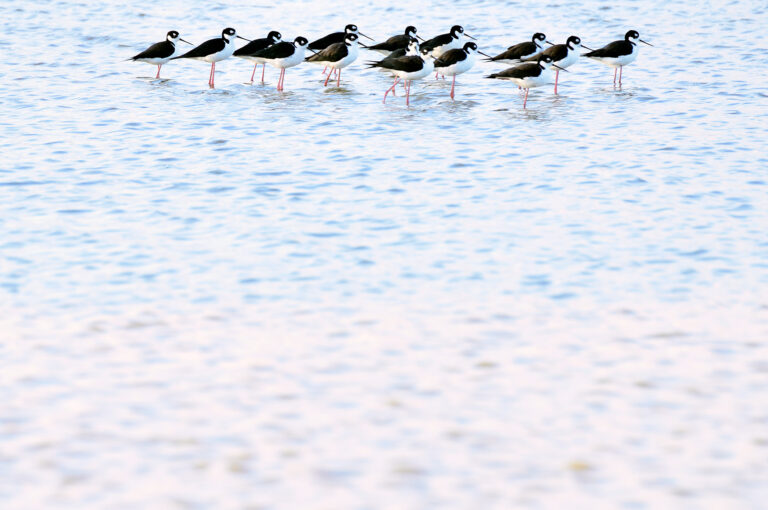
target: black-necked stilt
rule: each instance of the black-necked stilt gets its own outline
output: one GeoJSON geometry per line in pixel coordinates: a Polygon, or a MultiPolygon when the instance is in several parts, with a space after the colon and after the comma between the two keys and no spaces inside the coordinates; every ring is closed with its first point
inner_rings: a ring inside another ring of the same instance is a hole
{"type": "Polygon", "coordinates": [[[396,35],[389,38],[384,42],[366,47],[370,50],[376,51],[390,57],[392,52],[402,49],[406,51],[412,39],[417,38],[417,29],[413,26],[407,26],[403,34],[396,35]]]}
{"type": "Polygon", "coordinates": [[[348,24],[345,28],[344,32],[337,32],[329,34],[308,44],[308,48],[313,51],[321,51],[333,44],[344,43],[347,34],[354,34],[359,37],[361,35],[371,40],[371,38],[360,32],[357,26],[353,24],[348,24]]]}
{"type": "Polygon", "coordinates": [[[466,42],[463,48],[450,50],[434,61],[434,66],[436,71],[445,76],[453,76],[453,78],[450,96],[453,100],[454,95],[456,76],[469,70],[474,66],[477,53],[488,56],[478,51],[477,43],[471,42],[466,42]]]}
{"type": "Polygon", "coordinates": [[[552,57],[545,55],[539,55],[537,63],[528,63],[513,67],[499,73],[492,74],[486,77],[491,78],[512,81],[525,90],[525,97],[523,107],[526,107],[529,89],[552,83],[552,74],[550,68],[553,64],[552,57]]]}
{"type": "MultiPolygon", "coordinates": [[[[351,32],[346,35],[343,43],[338,43],[332,44],[323,50],[307,58],[306,61],[327,66],[337,71],[338,75],[337,82],[337,87],[340,86],[340,78],[342,69],[352,63],[358,57],[358,36],[351,32]]],[[[329,72],[324,84],[326,87],[331,76],[331,72],[329,72]]]]}
{"type": "Polygon", "coordinates": [[[284,86],[285,69],[293,67],[303,62],[306,49],[308,45],[308,40],[301,36],[294,38],[293,43],[283,41],[268,47],[254,54],[253,57],[258,59],[275,67],[281,69],[280,76],[277,86],[277,91],[282,91],[284,86]]]}
{"type": "Polygon", "coordinates": [[[497,62],[513,65],[514,64],[521,63],[524,59],[532,57],[542,51],[544,47],[544,43],[547,42],[545,34],[537,32],[533,35],[531,40],[510,46],[507,50],[493,57],[486,59],[486,61],[497,62]]]}
{"type": "Polygon", "coordinates": [[[463,27],[455,24],[451,29],[449,33],[439,35],[422,43],[420,48],[429,50],[435,58],[439,58],[444,53],[452,49],[457,49],[462,47],[463,43],[463,37],[475,38],[466,34],[463,27]]]}
{"type": "MultiPolygon", "coordinates": [[[[552,58],[553,65],[556,67],[555,78],[554,93],[557,94],[557,90],[560,70],[568,68],[576,62],[580,55],[581,48],[592,49],[582,45],[581,40],[578,36],[573,35],[568,37],[566,43],[553,45],[542,52],[541,55],[546,55],[552,58]]],[[[525,60],[529,61],[538,61],[538,57],[534,56],[525,60]]]]}
{"type": "Polygon", "coordinates": [[[407,56],[391,59],[385,59],[379,62],[369,63],[369,67],[377,67],[386,69],[396,76],[395,80],[393,84],[385,93],[383,101],[385,103],[388,92],[393,92],[399,81],[404,79],[406,86],[406,104],[409,105],[410,85],[412,81],[421,79],[429,75],[433,72],[434,68],[430,50],[422,48],[419,56],[407,56]]]}
{"type": "Polygon", "coordinates": [[[619,71],[619,86],[621,86],[621,76],[623,71],[623,67],[633,62],[637,57],[639,50],[636,40],[652,47],[653,45],[641,39],[638,32],[634,30],[629,30],[625,35],[624,40],[614,41],[603,47],[585,54],[583,56],[593,59],[614,68],[614,86],[616,83],[616,72],[619,71]]]}
{"type": "Polygon", "coordinates": [[[243,58],[254,62],[254,68],[250,82],[253,83],[256,70],[259,64],[263,65],[261,82],[264,83],[264,71],[265,65],[264,61],[256,58],[254,58],[254,54],[281,41],[282,37],[281,33],[277,31],[270,31],[267,36],[268,37],[253,40],[244,46],[236,50],[233,54],[233,56],[243,58]]]}
{"type": "MultiPolygon", "coordinates": [[[[405,56],[416,56],[420,55],[420,44],[418,40],[412,37],[407,48],[403,48],[397,49],[388,54],[385,58],[377,62],[382,62],[385,60],[399,58],[405,56]]],[[[374,62],[366,62],[369,64],[374,62]]]]}
{"type": "Polygon", "coordinates": [[[178,31],[172,30],[167,33],[166,40],[153,44],[145,50],[129,59],[135,61],[143,62],[157,66],[156,80],[160,78],[160,68],[180,52],[176,42],[181,41],[191,45],[191,43],[181,38],[178,31]]]}
{"type": "Polygon", "coordinates": [[[173,59],[188,58],[212,63],[208,85],[212,88],[214,87],[215,67],[216,62],[229,58],[233,53],[235,49],[235,38],[239,38],[249,42],[249,40],[237,35],[235,28],[227,28],[222,31],[222,37],[208,40],[184,54],[179,56],[173,57],[173,59]]]}
{"type": "MultiPolygon", "coordinates": [[[[444,53],[453,49],[460,49],[463,45],[463,37],[475,38],[466,34],[463,27],[459,25],[454,25],[448,33],[439,35],[422,43],[420,48],[429,50],[434,58],[438,58],[444,53]]],[[[435,77],[437,79],[437,72],[435,77]]]]}

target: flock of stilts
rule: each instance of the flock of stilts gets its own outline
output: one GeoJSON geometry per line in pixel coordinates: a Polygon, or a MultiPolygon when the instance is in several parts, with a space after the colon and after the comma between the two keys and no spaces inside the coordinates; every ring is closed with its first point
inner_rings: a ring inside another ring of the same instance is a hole
{"type": "Polygon", "coordinates": [[[342,70],[358,58],[358,46],[385,54],[383,60],[366,62],[369,68],[375,68],[391,74],[395,81],[384,94],[384,102],[401,80],[406,91],[406,105],[409,101],[411,82],[433,74],[452,77],[451,98],[455,97],[456,76],[468,71],[474,66],[477,54],[485,56],[485,61],[503,63],[514,67],[486,76],[491,79],[510,80],[526,91],[522,108],[526,107],[529,89],[552,83],[556,95],[560,73],[577,62],[580,56],[585,56],[614,68],[614,85],[620,85],[623,67],[634,61],[638,54],[638,42],[651,45],[641,39],[637,31],[629,30],[622,39],[595,50],[583,45],[580,38],[572,35],[562,44],[551,44],[543,33],[535,33],[530,40],[511,46],[505,51],[493,57],[479,51],[476,43],[465,39],[474,39],[459,25],[453,26],[449,32],[425,41],[418,36],[416,27],[408,26],[403,32],[377,44],[365,45],[358,40],[360,36],[373,40],[359,31],[356,25],[350,24],[341,32],[331,33],[311,43],[300,35],[291,42],[283,41],[280,32],[272,31],[264,38],[251,40],[240,37],[232,27],[224,29],[220,38],[211,39],[186,52],[182,52],[178,42],[190,43],[182,39],[176,30],[169,31],[164,41],[155,44],[128,60],[144,62],[157,66],[157,79],[163,64],[176,59],[193,59],[211,63],[208,85],[213,89],[216,63],[233,56],[254,62],[251,83],[259,65],[263,65],[261,80],[263,84],[266,63],[281,70],[276,90],[283,91],[286,69],[307,62],[324,66],[325,87],[335,74],[336,86],[340,86],[342,70]],[[248,42],[236,50],[234,41],[238,38],[248,42]],[[590,51],[582,54],[582,48],[590,51]],[[312,53],[305,55],[307,49],[312,53]]]}

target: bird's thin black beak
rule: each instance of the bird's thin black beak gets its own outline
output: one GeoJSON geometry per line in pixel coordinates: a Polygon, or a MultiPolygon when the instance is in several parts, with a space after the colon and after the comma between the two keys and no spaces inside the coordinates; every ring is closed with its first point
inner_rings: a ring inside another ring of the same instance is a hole
{"type": "Polygon", "coordinates": [[[420,36],[416,34],[414,34],[417,39],[423,42],[425,42],[425,40],[420,36]]]}
{"type": "Polygon", "coordinates": [[[250,40],[245,38],[239,35],[236,36],[236,37],[243,40],[250,42],[252,41],[250,40]]]}
{"type": "Polygon", "coordinates": [[[565,72],[569,72],[566,69],[559,66],[555,64],[552,64],[552,66],[556,68],[565,72]]]}
{"type": "Polygon", "coordinates": [[[581,46],[586,49],[590,51],[595,51],[591,48],[587,47],[587,46],[582,44],[581,46]]]}
{"type": "Polygon", "coordinates": [[[183,39],[184,38],[179,38],[179,40],[186,43],[190,45],[194,45],[194,44],[190,42],[183,39]]]}
{"type": "Polygon", "coordinates": [[[465,36],[473,40],[477,40],[476,38],[466,33],[464,33],[465,36]]]}
{"type": "Polygon", "coordinates": [[[478,50],[478,54],[482,55],[489,58],[493,58],[491,56],[479,51],[478,50]]]}
{"type": "Polygon", "coordinates": [[[639,39],[639,41],[645,44],[653,47],[654,45],[651,44],[641,39],[639,39]]]}
{"type": "Polygon", "coordinates": [[[547,40],[544,41],[551,46],[555,46],[553,45],[555,44],[547,40]]]}
{"type": "Polygon", "coordinates": [[[372,41],[373,41],[375,40],[370,37],[366,35],[359,31],[358,30],[358,34],[362,35],[362,36],[367,38],[368,39],[372,41]]]}

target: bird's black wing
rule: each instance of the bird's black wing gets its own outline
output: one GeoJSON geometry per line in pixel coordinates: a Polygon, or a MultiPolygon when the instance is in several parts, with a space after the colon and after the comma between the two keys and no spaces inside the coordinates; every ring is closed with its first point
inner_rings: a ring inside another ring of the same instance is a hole
{"type": "Polygon", "coordinates": [[[342,42],[333,44],[316,54],[306,58],[305,61],[316,62],[336,62],[342,59],[348,55],[348,49],[345,43],[342,42]]]}
{"type": "Polygon", "coordinates": [[[541,69],[538,64],[529,63],[513,67],[499,73],[492,74],[486,77],[489,78],[505,79],[514,78],[520,79],[533,76],[539,76],[541,69]]]}
{"type": "Polygon", "coordinates": [[[175,50],[175,44],[167,40],[165,41],[159,42],[152,45],[142,52],[131,58],[133,60],[155,58],[166,58],[171,56],[175,50]]]}
{"type": "Polygon", "coordinates": [[[425,48],[430,51],[433,50],[437,47],[450,43],[453,39],[452,35],[449,33],[439,35],[421,44],[420,46],[423,50],[425,48]]]}
{"type": "Polygon", "coordinates": [[[375,50],[383,50],[392,51],[403,48],[407,48],[410,41],[410,36],[404,34],[400,34],[391,37],[384,42],[372,46],[368,46],[368,49],[375,50]]]}
{"type": "Polygon", "coordinates": [[[442,55],[434,61],[435,68],[448,67],[464,60],[467,58],[467,53],[462,49],[452,49],[442,55]]]}
{"type": "Polygon", "coordinates": [[[282,41],[278,43],[254,53],[249,56],[271,60],[274,59],[291,57],[295,51],[295,47],[292,42],[282,41]]]}
{"type": "Polygon", "coordinates": [[[411,72],[416,72],[422,69],[424,64],[422,58],[418,56],[405,56],[400,58],[390,59],[385,59],[379,62],[370,63],[368,67],[380,67],[385,69],[396,70],[410,73],[411,72]]]}
{"type": "Polygon", "coordinates": [[[236,50],[233,54],[235,56],[253,56],[253,54],[266,48],[272,44],[270,38],[262,38],[258,39],[255,39],[250,42],[244,46],[236,50]]]}
{"type": "Polygon", "coordinates": [[[568,52],[567,46],[564,44],[557,44],[559,45],[554,45],[547,48],[541,52],[528,58],[524,59],[525,62],[533,62],[537,61],[543,55],[550,56],[555,63],[563,59],[567,56],[568,52]]]}
{"type": "Polygon", "coordinates": [[[344,42],[345,38],[345,32],[335,32],[327,35],[311,43],[308,45],[308,49],[317,51],[322,50],[335,43],[344,42]]]}
{"type": "Polygon", "coordinates": [[[587,57],[596,57],[601,58],[605,57],[610,58],[616,58],[622,56],[632,54],[632,43],[630,43],[625,40],[620,40],[612,42],[605,46],[596,50],[583,54],[587,57]]]}
{"type": "Polygon", "coordinates": [[[528,41],[511,46],[505,51],[498,55],[485,60],[489,61],[510,60],[519,60],[537,51],[538,47],[531,41],[528,41]]]}
{"type": "Polygon", "coordinates": [[[206,41],[188,52],[180,56],[174,57],[174,59],[204,57],[222,51],[226,45],[222,38],[217,38],[206,41]]]}

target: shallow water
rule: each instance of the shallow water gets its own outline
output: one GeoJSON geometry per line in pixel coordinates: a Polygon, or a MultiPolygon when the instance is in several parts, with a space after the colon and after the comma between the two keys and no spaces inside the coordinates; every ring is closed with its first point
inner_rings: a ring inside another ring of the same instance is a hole
{"type": "Polygon", "coordinates": [[[433,2],[396,8],[387,2],[348,2],[345,16],[336,16],[337,4],[291,2],[262,7],[171,0],[166,2],[102,3],[41,2],[2,8],[2,65],[0,204],[0,508],[319,508],[645,508],[759,509],[768,496],[768,334],[766,176],[765,7],[757,2],[714,3],[570,2],[529,6],[499,2],[433,2]],[[481,64],[458,80],[456,102],[448,99],[449,83],[428,79],[415,84],[409,109],[401,97],[381,104],[388,79],[358,62],[343,72],[342,88],[323,89],[318,67],[289,69],[284,94],[275,93],[276,70],[267,69],[267,85],[250,85],[251,65],[233,59],[217,65],[216,90],[206,88],[207,66],[197,61],[168,64],[157,81],[152,66],[123,61],[174,28],[196,44],[231,24],[245,37],[263,37],[270,28],[311,39],[352,21],[379,40],[413,23],[428,37],[459,21],[493,55],[539,29],[558,42],[574,32],[595,48],[634,28],[652,43],[626,71],[622,89],[612,87],[612,70],[593,62],[579,62],[563,77],[558,97],[548,87],[532,91],[525,111],[515,86],[482,78],[504,66],[481,64]]]}

